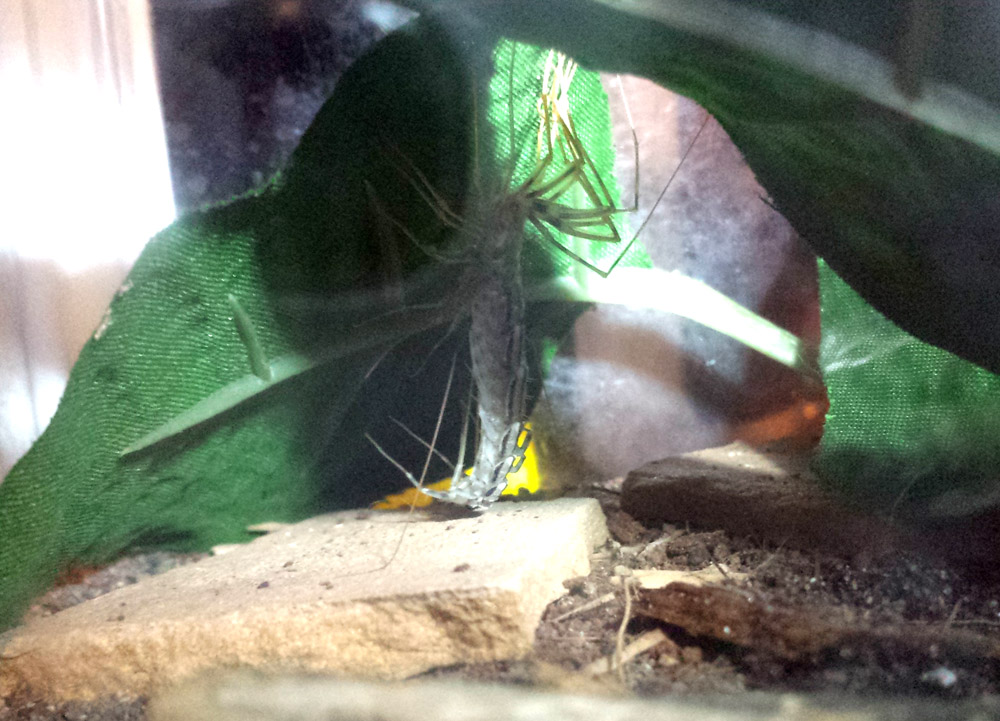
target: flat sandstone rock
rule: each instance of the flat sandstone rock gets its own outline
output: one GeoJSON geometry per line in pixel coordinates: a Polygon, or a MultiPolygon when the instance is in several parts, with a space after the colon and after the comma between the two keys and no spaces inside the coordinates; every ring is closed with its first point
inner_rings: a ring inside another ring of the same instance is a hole
{"type": "Polygon", "coordinates": [[[147,695],[185,678],[213,669],[239,667],[268,671],[324,672],[379,679],[400,679],[437,666],[523,657],[532,649],[536,627],[547,604],[564,593],[562,580],[589,573],[589,553],[608,538],[602,511],[593,499],[564,499],[542,503],[500,504],[488,513],[472,518],[431,521],[420,515],[347,512],[326,515],[286,527],[222,555],[155,576],[18,628],[3,637],[0,694],[25,693],[49,702],[147,695]]]}

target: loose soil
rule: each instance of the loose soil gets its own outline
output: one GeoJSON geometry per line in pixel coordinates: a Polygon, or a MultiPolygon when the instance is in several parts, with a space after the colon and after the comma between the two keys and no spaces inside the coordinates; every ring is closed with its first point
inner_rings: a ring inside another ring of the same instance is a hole
{"type": "MultiPolygon", "coordinates": [[[[864,697],[973,698],[1000,693],[1000,577],[907,551],[873,561],[843,558],[827,553],[787,549],[752,538],[731,536],[723,530],[640,523],[619,508],[620,487],[612,484],[586,490],[602,504],[613,540],[595,554],[591,575],[566,582],[567,593],[549,606],[537,631],[534,653],[523,661],[458,666],[430,671],[424,676],[644,695],[673,694],[739,694],[751,691],[836,692],[864,697]],[[720,593],[737,603],[725,613],[750,613],[749,617],[721,619],[709,632],[677,615],[668,623],[657,617],[657,594],[680,588],[676,583],[663,592],[636,589],[634,577],[649,569],[716,572],[723,580],[711,587],[683,586],[690,594],[720,593]],[[654,638],[655,644],[613,671],[597,677],[581,672],[589,665],[613,660],[619,643],[626,647],[639,637],[654,638]],[[629,617],[622,638],[619,633],[625,611],[625,584],[632,590],[629,617]],[[817,649],[810,646],[817,636],[833,633],[833,644],[817,649]]],[[[199,560],[202,556],[158,553],[131,558],[53,591],[35,605],[29,615],[48,614],[170,567],[199,560]]],[[[144,718],[143,702],[51,707],[11,699],[0,710],[0,721],[66,719],[137,721],[144,718]]]]}
{"type": "MultiPolygon", "coordinates": [[[[428,675],[520,683],[541,683],[564,687],[593,684],[578,678],[580,670],[601,658],[612,658],[625,608],[622,574],[649,569],[692,571],[715,568],[734,577],[719,584],[734,591],[731,596],[752,598],[761,609],[794,609],[796,625],[833,626],[845,635],[844,647],[790,655],[770,642],[758,647],[725,641],[725,629],[716,636],[692,635],[681,625],[661,622],[633,602],[624,642],[652,629],[661,628],[667,639],[623,665],[623,672],[604,681],[621,691],[622,675],[628,691],[640,694],[738,693],[751,690],[777,692],[836,692],[871,696],[920,696],[955,699],[995,694],[1000,690],[1000,657],[953,651],[947,643],[950,632],[959,646],[970,637],[1000,649],[1000,578],[912,553],[902,553],[876,561],[860,562],[818,552],[785,549],[719,530],[643,525],[619,509],[617,492],[613,489],[591,489],[604,508],[613,540],[596,558],[591,575],[567,582],[567,594],[550,605],[537,632],[534,656],[526,661],[437,670],[428,675]],[[900,641],[897,635],[914,637],[913,642],[900,641]]],[[[746,619],[752,628],[760,619],[746,619]]]]}

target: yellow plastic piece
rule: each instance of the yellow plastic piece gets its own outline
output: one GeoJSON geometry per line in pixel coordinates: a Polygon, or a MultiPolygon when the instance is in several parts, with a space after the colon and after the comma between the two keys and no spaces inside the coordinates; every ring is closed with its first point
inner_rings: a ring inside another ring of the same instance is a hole
{"type": "MultiPolygon", "coordinates": [[[[523,464],[517,472],[511,473],[507,476],[508,484],[501,495],[518,495],[522,489],[529,493],[534,493],[540,490],[542,486],[538,459],[534,441],[527,446],[523,464]]],[[[394,510],[414,506],[419,508],[429,506],[434,500],[411,486],[400,493],[388,495],[383,499],[373,504],[372,508],[379,510],[394,510]]],[[[446,490],[450,488],[451,479],[447,478],[425,486],[426,488],[436,490],[446,490]]],[[[471,474],[472,468],[464,470],[466,475],[471,474]]],[[[530,429],[530,424],[525,424],[525,429],[530,429]]]]}

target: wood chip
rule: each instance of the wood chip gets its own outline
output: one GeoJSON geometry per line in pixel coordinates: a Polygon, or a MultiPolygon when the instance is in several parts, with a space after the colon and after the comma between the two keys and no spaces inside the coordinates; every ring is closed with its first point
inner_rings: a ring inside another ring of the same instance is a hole
{"type": "Polygon", "coordinates": [[[892,650],[894,655],[917,654],[930,657],[938,656],[959,659],[1000,659],[1000,642],[968,631],[942,626],[927,626],[912,624],[889,626],[871,626],[853,623],[832,607],[798,608],[777,605],[750,591],[708,585],[702,586],[674,582],[661,589],[638,589],[634,612],[681,628],[693,636],[708,637],[767,653],[786,660],[801,659],[834,649],[847,655],[864,651],[892,650]]]}
{"type": "Polygon", "coordinates": [[[582,613],[609,603],[614,600],[617,594],[613,592],[610,592],[570,610],[552,619],[552,623],[557,623],[580,613],[582,613]]]}
{"type": "Polygon", "coordinates": [[[839,556],[876,558],[899,549],[900,543],[897,531],[884,521],[845,507],[824,490],[808,470],[808,455],[767,453],[738,444],[699,451],[651,463],[630,473],[624,484],[621,504],[623,509],[640,520],[686,523],[699,527],[724,530],[736,536],[752,536],[790,547],[822,550],[839,556]]]}
{"type": "Polygon", "coordinates": [[[713,565],[706,568],[694,571],[678,570],[644,569],[633,570],[633,577],[638,587],[644,589],[653,589],[662,588],[672,583],[680,582],[695,586],[701,586],[713,583],[718,584],[728,581],[741,582],[747,578],[747,574],[728,571],[713,565]]]}
{"type": "MultiPolygon", "coordinates": [[[[623,665],[637,656],[663,643],[668,644],[676,649],[676,644],[660,629],[653,629],[638,636],[626,645],[621,655],[621,661],[623,665]]],[[[613,655],[600,658],[582,668],[580,672],[588,675],[597,676],[612,672],[617,669],[613,655]]]]}

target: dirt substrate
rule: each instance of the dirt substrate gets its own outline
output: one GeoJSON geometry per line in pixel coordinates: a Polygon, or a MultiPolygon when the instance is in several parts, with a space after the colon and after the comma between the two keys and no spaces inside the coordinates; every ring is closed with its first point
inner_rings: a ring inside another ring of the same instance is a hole
{"type": "MultiPolygon", "coordinates": [[[[534,652],[528,660],[437,669],[425,676],[616,693],[659,694],[742,694],[750,691],[826,693],[862,698],[965,699],[995,695],[1000,689],[1000,579],[915,552],[893,552],[876,561],[846,558],[825,552],[791,549],[718,530],[689,528],[672,524],[641,524],[620,509],[618,487],[589,489],[603,505],[613,540],[597,553],[591,575],[567,581],[567,594],[549,606],[538,629],[534,652]]],[[[197,561],[199,556],[155,554],[129,559],[54,591],[33,607],[32,614],[50,613],[177,564],[197,561]]],[[[81,704],[58,708],[13,699],[0,706],[0,721],[66,719],[132,721],[144,718],[144,702],[81,704]]]]}
{"type": "Polygon", "coordinates": [[[1000,577],[933,559],[916,552],[899,552],[875,561],[859,561],[824,553],[788,549],[714,530],[642,525],[620,510],[615,492],[593,491],[603,505],[614,541],[597,557],[592,574],[567,583],[567,594],[550,605],[538,630],[534,656],[526,661],[436,670],[429,675],[574,688],[592,686],[596,682],[578,672],[615,664],[616,649],[628,659],[630,646],[653,645],[610,672],[599,683],[640,694],[726,694],[746,691],[846,693],[863,696],[898,696],[959,699],[996,694],[1000,688],[1000,577]],[[650,588],[665,569],[680,572],[666,588],[650,588]],[[629,618],[623,635],[619,634],[625,610],[624,583],[630,590],[629,618]],[[700,576],[714,579],[710,585],[702,585],[700,576]]]}

